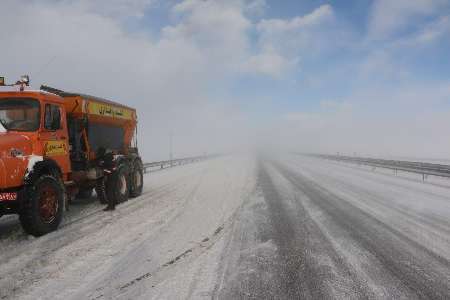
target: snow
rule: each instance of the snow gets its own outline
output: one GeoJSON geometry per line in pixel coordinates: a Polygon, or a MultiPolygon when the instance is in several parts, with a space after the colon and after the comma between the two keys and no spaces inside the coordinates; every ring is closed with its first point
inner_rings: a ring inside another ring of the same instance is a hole
{"type": "MultiPolygon", "coordinates": [[[[397,289],[402,292],[398,281],[392,280],[384,265],[357,242],[350,232],[339,226],[308,196],[293,188],[293,184],[270,162],[258,163],[255,157],[242,155],[222,157],[162,170],[145,175],[144,195],[120,205],[114,212],[103,212],[103,207],[93,199],[77,200],[70,208],[60,229],[41,238],[33,238],[23,234],[15,216],[3,217],[0,222],[0,298],[25,299],[162,299],[211,298],[231,284],[246,286],[236,280],[255,277],[269,284],[277,284],[272,270],[281,267],[271,262],[278,254],[278,246],[270,237],[272,230],[267,214],[268,206],[258,183],[258,168],[264,166],[288,209],[295,211],[299,200],[327,243],[317,248],[331,247],[355,273],[362,284],[369,287],[378,298],[390,298],[388,291],[397,289]],[[267,268],[257,269],[259,263],[266,263],[267,268]]],[[[373,171],[366,167],[292,155],[278,159],[279,163],[295,173],[300,174],[363,212],[375,220],[373,224],[382,224],[424,249],[448,261],[450,257],[449,219],[450,215],[450,180],[433,179],[424,183],[420,177],[409,174],[398,176],[385,170],[373,171]]],[[[317,263],[336,275],[333,279],[345,285],[348,279],[337,263],[323,252],[314,258],[317,263]]],[[[336,298],[345,298],[345,292],[339,285],[328,283],[336,298]]],[[[446,273],[440,266],[433,266],[437,272],[446,273]]],[[[34,164],[40,157],[34,157],[34,164]]]]}
{"type": "Polygon", "coordinates": [[[43,161],[43,157],[41,156],[35,155],[33,154],[28,156],[28,163],[27,167],[26,176],[32,171],[36,163],[43,161]]]}
{"type": "Polygon", "coordinates": [[[0,122],[0,133],[4,133],[8,131],[6,129],[0,122]]]}
{"type": "MultiPolygon", "coordinates": [[[[220,239],[224,233],[223,229],[244,198],[254,186],[253,166],[254,160],[247,157],[241,158],[223,158],[181,166],[152,173],[145,176],[145,187],[143,196],[120,205],[116,211],[109,213],[103,212],[98,205],[91,206],[89,210],[70,217],[58,231],[37,239],[21,235],[20,229],[16,229],[18,235],[13,238],[0,239],[0,298],[5,296],[24,299],[55,298],[66,298],[73,299],[121,297],[131,299],[138,297],[146,298],[152,285],[159,283],[166,285],[172,276],[183,273],[189,278],[177,284],[177,290],[165,291],[174,295],[188,293],[197,260],[201,263],[206,250],[213,247],[220,239]]],[[[206,255],[213,255],[212,251],[206,255]]]]}
{"type": "Polygon", "coordinates": [[[356,166],[352,164],[326,161],[319,159],[303,157],[292,157],[284,163],[296,169],[303,175],[320,184],[335,194],[345,199],[352,204],[373,216],[382,222],[399,231],[419,244],[428,246],[437,254],[450,260],[450,250],[449,237],[445,228],[437,229],[437,221],[448,221],[450,217],[450,178],[430,177],[424,183],[420,174],[403,173],[398,177],[391,170],[369,168],[364,166],[356,166]]]}

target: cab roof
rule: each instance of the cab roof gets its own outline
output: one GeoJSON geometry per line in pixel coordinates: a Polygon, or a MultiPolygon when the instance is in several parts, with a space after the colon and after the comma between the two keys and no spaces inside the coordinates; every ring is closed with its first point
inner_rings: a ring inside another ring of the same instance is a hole
{"type": "Polygon", "coordinates": [[[18,86],[0,86],[0,95],[3,94],[14,95],[14,96],[18,95],[31,96],[42,95],[46,95],[53,96],[54,99],[51,100],[53,100],[57,99],[63,103],[63,99],[57,95],[46,91],[33,89],[29,87],[25,87],[23,91],[20,91],[20,87],[18,86]]]}

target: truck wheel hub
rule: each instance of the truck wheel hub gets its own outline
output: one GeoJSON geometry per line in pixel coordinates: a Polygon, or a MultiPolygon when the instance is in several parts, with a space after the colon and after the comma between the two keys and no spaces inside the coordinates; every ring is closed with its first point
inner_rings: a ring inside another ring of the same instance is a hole
{"type": "Polygon", "coordinates": [[[52,222],[55,218],[57,213],[58,207],[57,194],[54,189],[50,186],[43,186],[41,189],[39,197],[40,215],[43,222],[48,223],[52,222]]]}

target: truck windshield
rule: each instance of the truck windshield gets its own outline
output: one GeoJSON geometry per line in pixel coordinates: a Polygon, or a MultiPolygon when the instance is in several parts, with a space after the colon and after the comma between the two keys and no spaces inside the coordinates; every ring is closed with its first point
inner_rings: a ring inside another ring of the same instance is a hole
{"type": "Polygon", "coordinates": [[[0,98],[0,122],[3,127],[7,130],[16,131],[36,131],[39,127],[40,121],[40,106],[38,101],[34,99],[30,98],[0,98]]]}

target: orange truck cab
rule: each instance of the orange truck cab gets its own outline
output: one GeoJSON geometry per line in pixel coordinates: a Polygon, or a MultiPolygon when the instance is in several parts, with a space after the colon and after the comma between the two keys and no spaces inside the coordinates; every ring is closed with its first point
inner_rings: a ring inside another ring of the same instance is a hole
{"type": "Polygon", "coordinates": [[[137,115],[134,109],[111,101],[92,96],[75,93],[69,93],[53,88],[42,86],[40,90],[32,90],[28,87],[29,79],[26,75],[14,85],[5,85],[4,79],[0,77],[0,216],[6,214],[19,214],[20,221],[25,231],[38,237],[58,228],[68,203],[75,197],[90,197],[95,189],[98,199],[103,203],[118,203],[141,194],[143,185],[143,165],[138,152],[136,138],[137,115]]]}

